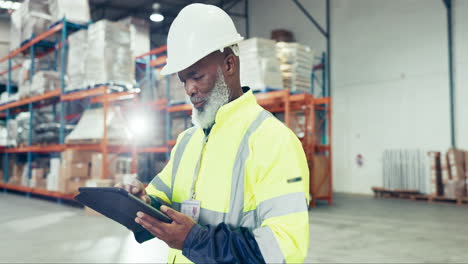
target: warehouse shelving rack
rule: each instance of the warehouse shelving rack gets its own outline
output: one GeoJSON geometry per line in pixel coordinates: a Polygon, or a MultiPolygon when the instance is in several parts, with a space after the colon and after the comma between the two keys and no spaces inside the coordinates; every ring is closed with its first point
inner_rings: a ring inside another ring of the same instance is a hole
{"type": "Polygon", "coordinates": [[[68,194],[36,188],[28,187],[32,169],[33,153],[59,153],[69,149],[81,151],[97,151],[102,153],[102,178],[106,178],[108,165],[112,161],[108,161],[107,156],[108,152],[117,153],[132,153],[132,174],[137,172],[137,153],[166,153],[168,149],[164,146],[136,146],[130,143],[126,144],[113,145],[108,143],[106,122],[103,122],[104,132],[102,141],[96,144],[65,144],[65,125],[67,120],[75,118],[77,115],[66,116],[65,104],[82,100],[87,100],[88,104],[103,104],[103,120],[107,120],[108,110],[112,103],[124,100],[132,100],[132,106],[138,105],[158,109],[165,109],[165,103],[160,101],[143,103],[138,102],[138,90],[111,93],[109,85],[101,85],[90,89],[65,92],[65,73],[67,41],[68,33],[72,31],[86,29],[88,25],[81,25],[70,23],[65,18],[50,27],[47,31],[31,38],[5,57],[0,59],[0,63],[8,60],[8,70],[0,73],[0,75],[8,74],[7,91],[10,96],[12,89],[11,72],[22,67],[22,63],[12,66],[12,59],[16,56],[29,51],[31,60],[30,81],[34,73],[34,59],[40,58],[54,51],[56,62],[60,51],[60,61],[61,59],[60,80],[61,88],[53,91],[0,105],[0,112],[6,112],[5,116],[7,121],[11,118],[12,114],[26,111],[30,113],[28,142],[27,146],[22,146],[10,148],[0,147],[0,153],[4,153],[4,173],[3,182],[0,186],[4,191],[11,190],[25,193],[28,197],[32,194],[56,198],[59,203],[63,200],[73,200],[73,194],[68,194]],[[56,104],[60,104],[60,111],[59,115],[60,121],[59,140],[58,144],[46,145],[32,145],[32,133],[35,108],[50,104],[54,105],[54,114],[56,110],[56,104]],[[27,153],[27,168],[28,186],[8,184],[9,174],[9,155],[15,153],[27,153]],[[52,45],[46,39],[60,32],[60,40],[52,45]],[[47,47],[42,53],[36,54],[36,47],[43,45],[47,47]]]}
{"type": "MultiPolygon", "coordinates": [[[[311,78],[312,80],[311,93],[292,93],[288,90],[282,90],[262,92],[255,93],[258,103],[272,113],[284,113],[285,117],[285,123],[289,128],[294,121],[298,123],[294,114],[300,112],[305,115],[305,124],[301,127],[305,137],[300,138],[306,154],[311,170],[310,187],[312,198],[310,206],[315,207],[317,200],[324,200],[331,204],[333,203],[332,184],[332,159],[331,136],[331,101],[329,95],[329,90],[327,85],[326,68],[326,54],[324,53],[318,59],[320,62],[314,66],[311,78]],[[328,177],[324,181],[314,184],[312,172],[315,154],[321,154],[327,156],[328,177]],[[319,97],[313,97],[317,84],[320,86],[319,97]],[[327,189],[325,194],[322,192],[317,195],[319,189],[324,187],[327,189]],[[321,72],[321,78],[314,77],[321,72]]],[[[155,90],[156,81],[154,79],[154,71],[161,68],[165,65],[167,46],[162,46],[151,51],[139,57],[140,63],[145,64],[145,76],[153,91],[155,90]]],[[[168,159],[169,151],[176,143],[175,139],[171,139],[171,114],[184,112],[188,116],[191,112],[193,107],[189,104],[170,104],[170,78],[166,75],[166,98],[164,102],[166,103],[166,133],[167,151],[166,158],[168,159]]]]}
{"type": "MultiPolygon", "coordinates": [[[[6,61],[8,62],[8,69],[0,75],[7,74],[7,92],[10,97],[12,90],[12,71],[22,67],[22,62],[13,66],[12,63],[13,58],[28,51],[31,61],[31,67],[29,73],[29,79],[31,83],[35,70],[35,59],[40,58],[54,51],[56,64],[54,68],[57,68],[58,54],[60,50],[60,55],[61,67],[60,71],[61,89],[54,90],[41,95],[29,97],[25,99],[7,103],[0,106],[0,111],[6,111],[6,123],[11,118],[12,112],[15,113],[25,111],[24,106],[28,106],[27,111],[30,113],[28,143],[26,147],[12,148],[4,148],[4,162],[3,166],[4,178],[4,183],[0,185],[6,192],[7,188],[11,190],[24,191],[28,196],[32,193],[45,195],[58,198],[68,199],[71,198],[67,195],[24,186],[16,186],[8,184],[9,174],[9,153],[27,153],[27,170],[28,184],[31,177],[31,165],[33,157],[33,153],[44,153],[60,151],[63,149],[58,145],[44,147],[40,146],[32,146],[32,127],[34,116],[34,104],[40,102],[59,102],[63,110],[65,103],[59,100],[61,94],[63,94],[65,86],[65,65],[66,59],[67,37],[69,32],[87,28],[87,25],[80,25],[68,22],[65,18],[54,24],[46,31],[36,36],[32,36],[29,40],[25,41],[20,47],[12,51],[5,57],[0,59],[0,63],[6,61]],[[57,42],[51,42],[45,39],[53,37],[56,37],[57,42]],[[43,48],[44,52],[38,53],[35,49],[43,48]],[[61,36],[58,42],[58,32],[61,36]]],[[[59,143],[63,145],[65,116],[64,111],[60,111],[60,139],[59,143]]],[[[54,105],[54,113],[56,109],[54,105]]]]}

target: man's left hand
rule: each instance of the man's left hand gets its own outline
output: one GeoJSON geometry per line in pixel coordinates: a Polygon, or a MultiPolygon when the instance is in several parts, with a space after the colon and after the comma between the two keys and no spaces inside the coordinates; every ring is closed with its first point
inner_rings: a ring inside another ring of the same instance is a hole
{"type": "Polygon", "coordinates": [[[160,210],[165,213],[169,217],[174,221],[171,223],[166,223],[162,222],[151,216],[142,212],[138,212],[134,221],[144,227],[147,230],[156,237],[162,240],[167,243],[169,247],[176,249],[182,250],[184,242],[188,234],[192,228],[195,224],[191,218],[168,207],[163,205],[160,210]]]}

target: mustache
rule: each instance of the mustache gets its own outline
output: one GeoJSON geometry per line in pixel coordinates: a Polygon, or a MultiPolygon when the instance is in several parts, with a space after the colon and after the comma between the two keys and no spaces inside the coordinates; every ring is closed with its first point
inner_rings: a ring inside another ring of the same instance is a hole
{"type": "Polygon", "coordinates": [[[196,103],[203,102],[208,100],[208,97],[201,97],[191,96],[190,99],[192,103],[196,103]]]}

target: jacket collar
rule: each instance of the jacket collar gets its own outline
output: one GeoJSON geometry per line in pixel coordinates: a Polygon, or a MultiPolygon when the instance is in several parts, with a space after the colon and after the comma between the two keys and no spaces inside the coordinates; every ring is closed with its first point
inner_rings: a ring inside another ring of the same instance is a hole
{"type": "MultiPolygon", "coordinates": [[[[249,87],[241,87],[244,93],[238,98],[220,107],[217,112],[215,119],[215,124],[222,124],[228,120],[232,118],[243,114],[241,113],[246,110],[251,105],[256,104],[256,99],[252,91],[249,87]]],[[[203,130],[206,136],[210,133],[212,127],[203,130]]]]}

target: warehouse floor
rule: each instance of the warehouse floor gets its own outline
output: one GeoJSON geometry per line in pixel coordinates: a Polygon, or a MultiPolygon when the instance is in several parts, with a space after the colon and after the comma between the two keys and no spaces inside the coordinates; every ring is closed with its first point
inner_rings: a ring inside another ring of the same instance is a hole
{"type": "MultiPolygon", "coordinates": [[[[456,263],[466,262],[468,258],[468,207],[443,204],[432,204],[402,200],[378,200],[365,196],[337,194],[335,206],[320,205],[315,209],[310,211],[310,227],[311,239],[309,253],[306,262],[332,263],[409,263],[413,262],[456,263]]],[[[2,237],[0,244],[1,253],[0,262],[94,262],[147,262],[158,263],[165,262],[167,247],[161,241],[153,240],[141,245],[135,242],[130,233],[119,225],[99,216],[85,216],[82,209],[34,198],[27,198],[23,195],[0,192],[0,233],[2,237]]]]}

